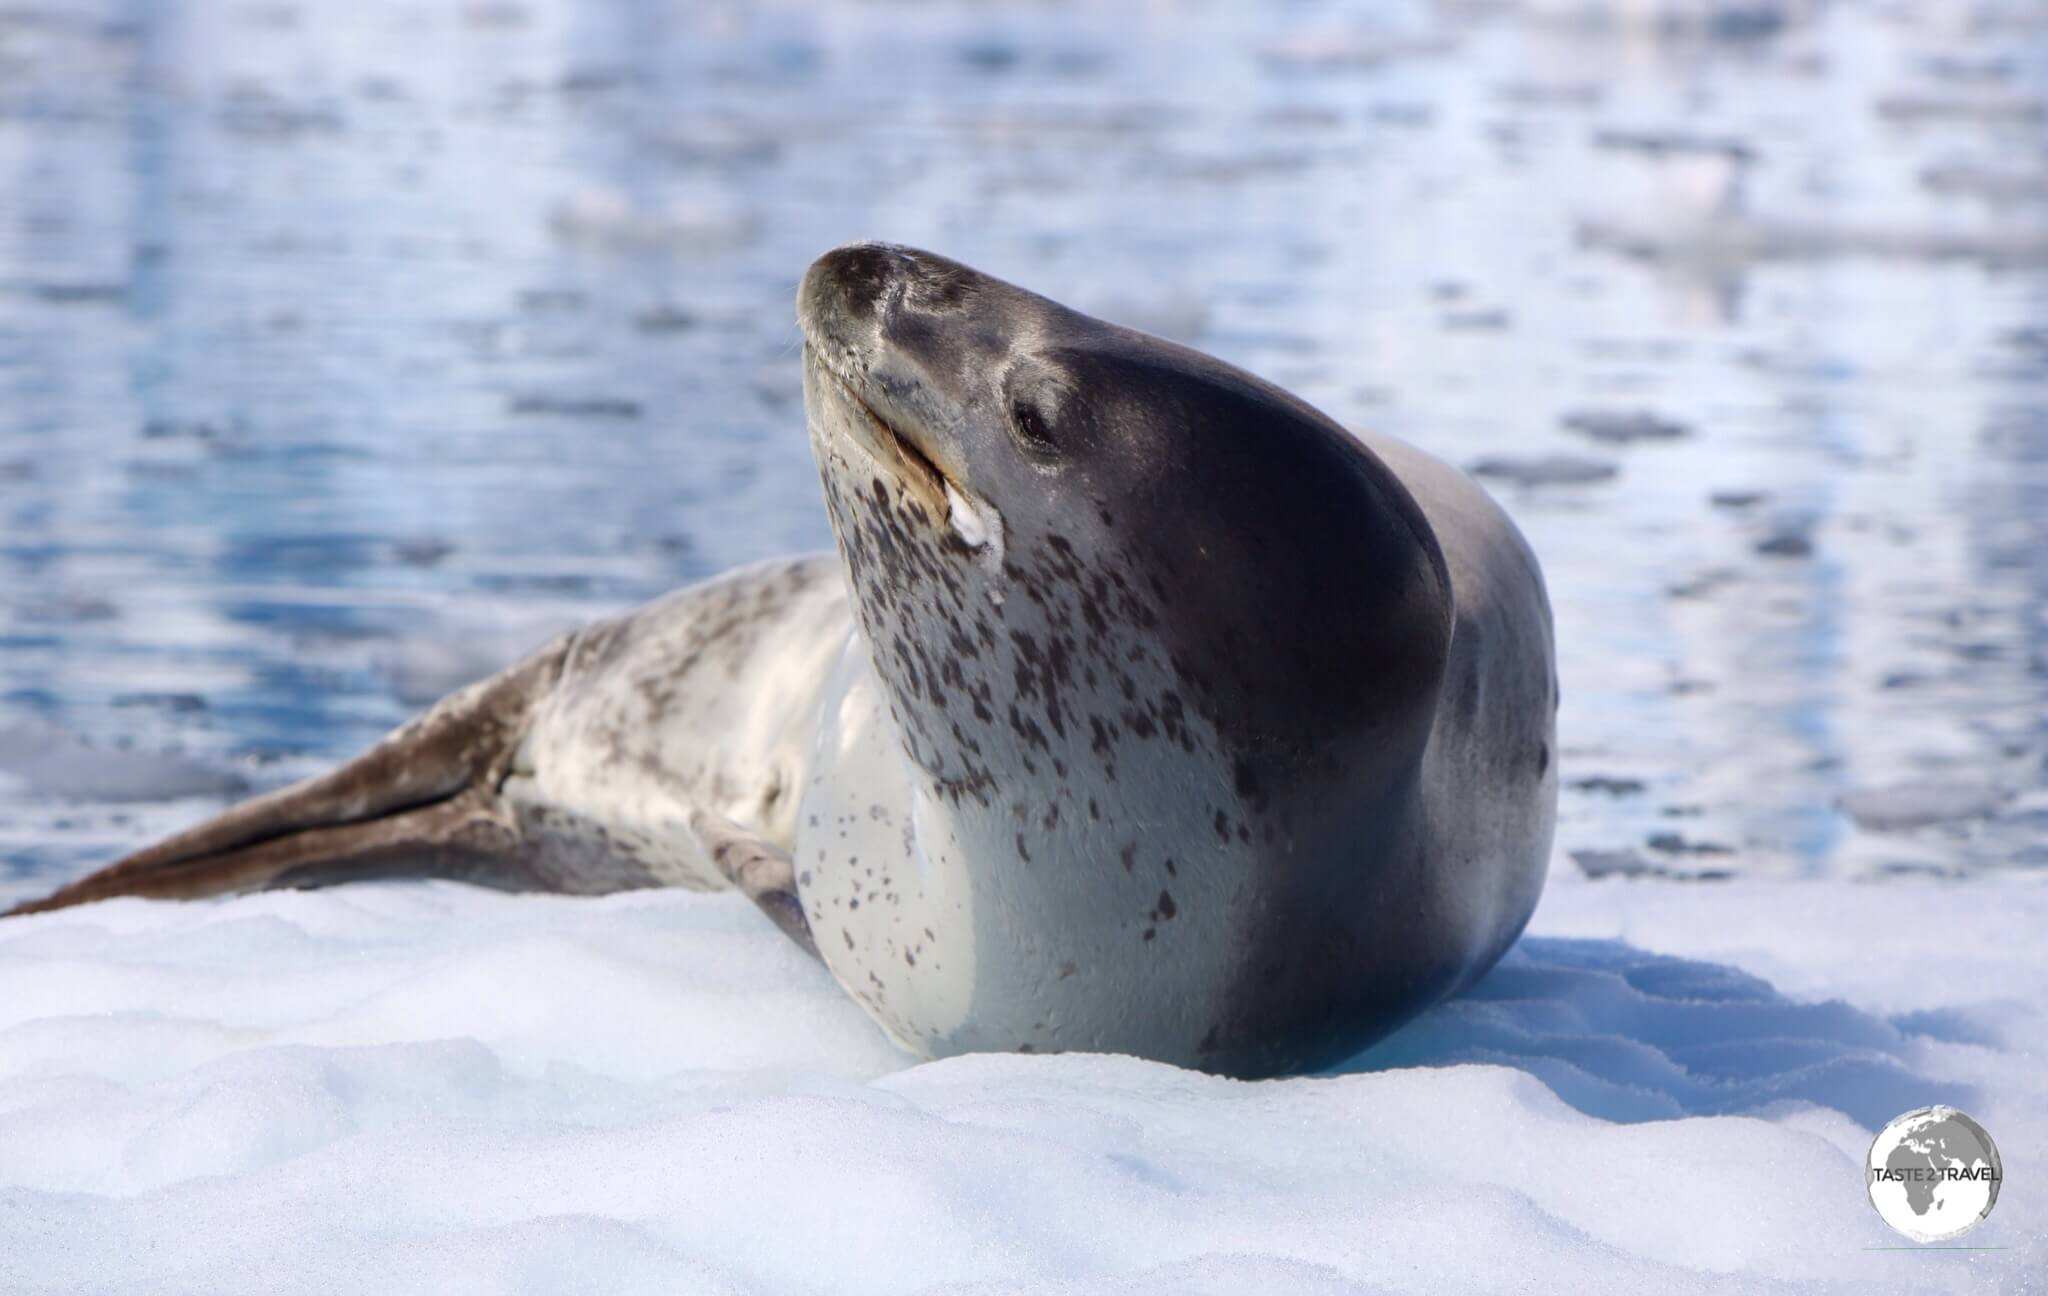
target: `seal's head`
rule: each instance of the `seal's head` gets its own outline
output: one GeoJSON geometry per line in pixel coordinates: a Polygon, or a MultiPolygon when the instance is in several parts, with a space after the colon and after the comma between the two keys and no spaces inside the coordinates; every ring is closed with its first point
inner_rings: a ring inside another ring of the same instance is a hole
{"type": "MultiPolygon", "coordinates": [[[[1158,853],[1171,879],[1215,856],[1214,877],[1242,875],[1278,853],[1303,863],[1254,898],[1265,912],[1329,899],[1328,872],[1360,854],[1337,839],[1372,824],[1367,851],[1400,850],[1399,813],[1430,730],[1451,629],[1449,575],[1426,518],[1393,473],[1340,426],[1293,396],[1230,365],[1151,336],[1102,322],[937,255],[885,244],[856,244],[826,253],[809,268],[799,292],[808,421],[829,511],[863,630],[911,760],[957,817],[956,831],[1029,860],[1101,861],[1129,875],[1158,853]]],[[[1233,931],[1236,974],[1294,975],[1262,964],[1257,932],[1233,931]]],[[[1147,882],[1151,942],[1185,906],[1147,882]]],[[[1211,1045],[1228,1049],[1228,1030],[1208,1022],[1211,1045]]]]}

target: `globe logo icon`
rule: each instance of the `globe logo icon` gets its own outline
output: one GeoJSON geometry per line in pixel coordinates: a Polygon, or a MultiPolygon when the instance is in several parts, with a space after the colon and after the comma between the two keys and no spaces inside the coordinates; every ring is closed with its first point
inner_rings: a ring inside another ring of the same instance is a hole
{"type": "Polygon", "coordinates": [[[2003,1171],[1993,1140],[1979,1123],[1951,1106],[1937,1105],[1902,1114],[1888,1123],[1873,1141],[1867,1159],[1867,1186],[1873,1206],[1889,1227],[1919,1243],[1936,1243],[1959,1237],[1986,1217],[1996,1203],[2003,1171]]]}

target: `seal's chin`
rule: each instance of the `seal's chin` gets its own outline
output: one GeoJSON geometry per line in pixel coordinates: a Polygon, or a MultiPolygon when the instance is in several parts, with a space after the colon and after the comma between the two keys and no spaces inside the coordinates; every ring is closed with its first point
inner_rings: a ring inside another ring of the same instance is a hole
{"type": "Polygon", "coordinates": [[[918,444],[916,440],[876,412],[850,383],[827,365],[807,346],[807,360],[846,417],[833,421],[834,429],[843,429],[875,465],[900,481],[908,491],[927,505],[934,522],[946,520],[952,512],[950,501],[962,494],[935,461],[918,444]]]}

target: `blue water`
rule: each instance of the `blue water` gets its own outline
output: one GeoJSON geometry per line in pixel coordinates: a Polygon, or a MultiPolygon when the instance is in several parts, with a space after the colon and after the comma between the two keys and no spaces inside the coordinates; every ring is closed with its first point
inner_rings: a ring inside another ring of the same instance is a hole
{"type": "Polygon", "coordinates": [[[1566,455],[1584,482],[1492,483],[1543,557],[1557,611],[1563,697],[1561,854],[1601,850],[1653,871],[1842,874],[2048,866],[2048,12],[2035,2],[1952,7],[1866,4],[1145,5],[876,3],[251,3],[15,6],[0,12],[0,867],[27,891],[221,804],[217,796],[155,804],[40,788],[19,733],[190,759],[265,786],[356,750],[437,693],[567,626],[750,558],[829,543],[803,436],[791,295],[808,258],[837,241],[879,236],[932,247],[1095,312],[1191,342],[1288,385],[1344,421],[1399,433],[1460,464],[1566,455]],[[1836,798],[1893,785],[1941,789],[1932,823],[1860,827],[1836,798]]]}

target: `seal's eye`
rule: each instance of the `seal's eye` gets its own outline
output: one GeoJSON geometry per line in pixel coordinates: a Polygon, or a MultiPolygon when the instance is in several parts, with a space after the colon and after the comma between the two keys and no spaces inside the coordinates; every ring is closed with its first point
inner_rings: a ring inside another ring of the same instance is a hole
{"type": "Polygon", "coordinates": [[[1027,449],[1040,453],[1050,453],[1056,449],[1057,445],[1047,420],[1039,407],[1030,401],[1019,399],[1012,402],[1010,411],[1012,426],[1019,440],[1027,449]]]}

